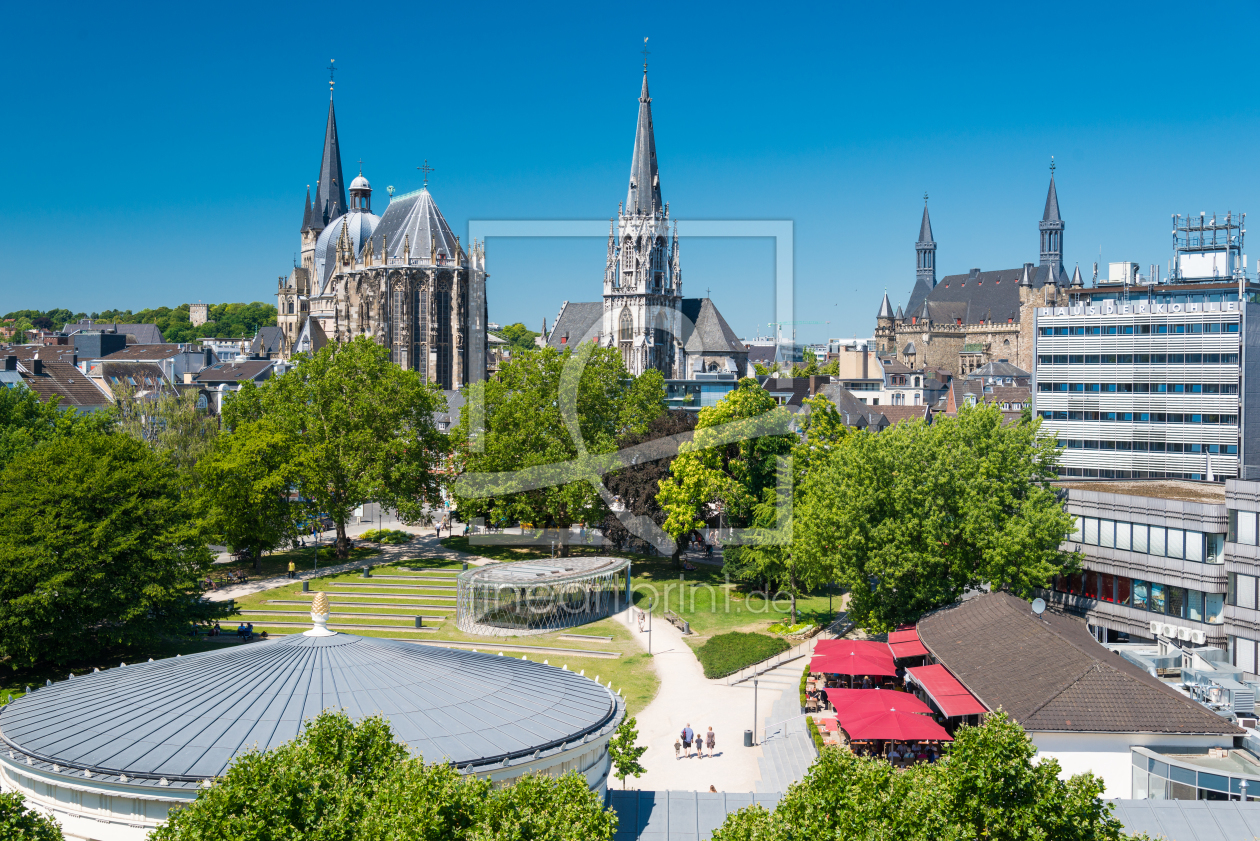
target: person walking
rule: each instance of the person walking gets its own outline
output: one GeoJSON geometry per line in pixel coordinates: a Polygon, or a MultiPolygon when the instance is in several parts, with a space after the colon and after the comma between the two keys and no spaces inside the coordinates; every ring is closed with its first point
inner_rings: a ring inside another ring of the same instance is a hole
{"type": "Polygon", "coordinates": [[[707,733],[705,735],[705,745],[711,758],[713,757],[715,748],[715,735],[712,726],[709,726],[707,733]]]}
{"type": "Polygon", "coordinates": [[[684,728],[682,732],[682,737],[685,755],[690,759],[692,743],[694,739],[694,732],[689,723],[684,728]]]}
{"type": "Polygon", "coordinates": [[[674,746],[676,756],[676,760],[680,758],[680,754],[682,745],[680,738],[676,738],[674,746]]]}
{"type": "Polygon", "coordinates": [[[295,578],[295,572],[296,568],[295,563],[292,559],[288,563],[288,575],[289,579],[295,578]]]}

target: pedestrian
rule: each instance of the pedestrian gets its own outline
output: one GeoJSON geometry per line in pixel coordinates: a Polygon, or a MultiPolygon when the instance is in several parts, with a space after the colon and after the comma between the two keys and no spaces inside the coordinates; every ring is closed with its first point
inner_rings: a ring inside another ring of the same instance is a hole
{"type": "Polygon", "coordinates": [[[296,568],[294,561],[290,560],[288,564],[288,577],[291,579],[295,578],[295,574],[296,568]]]}
{"type": "Polygon", "coordinates": [[[682,732],[682,739],[686,756],[690,757],[692,744],[694,737],[694,732],[688,723],[684,728],[682,732]]]}
{"type": "Polygon", "coordinates": [[[712,793],[716,793],[716,789],[714,785],[711,785],[709,791],[712,793]]]}
{"type": "Polygon", "coordinates": [[[715,735],[712,726],[709,726],[708,730],[705,736],[706,748],[708,749],[711,759],[714,754],[715,746],[715,735]]]}
{"type": "Polygon", "coordinates": [[[680,758],[680,755],[682,744],[680,739],[676,738],[675,744],[674,745],[676,757],[676,760],[680,758]]]}

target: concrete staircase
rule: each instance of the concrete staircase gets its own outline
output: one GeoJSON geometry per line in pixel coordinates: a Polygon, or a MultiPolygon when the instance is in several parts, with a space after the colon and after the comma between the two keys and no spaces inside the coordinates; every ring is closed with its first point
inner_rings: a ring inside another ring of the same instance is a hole
{"type": "Polygon", "coordinates": [[[781,697],[772,707],[765,720],[765,734],[762,741],[763,755],[759,761],[760,781],[757,786],[757,793],[772,793],[785,792],[792,783],[801,779],[818,755],[808,730],[809,724],[805,715],[800,713],[799,696],[799,680],[803,665],[801,661],[794,661],[766,675],[787,683],[781,697]]]}

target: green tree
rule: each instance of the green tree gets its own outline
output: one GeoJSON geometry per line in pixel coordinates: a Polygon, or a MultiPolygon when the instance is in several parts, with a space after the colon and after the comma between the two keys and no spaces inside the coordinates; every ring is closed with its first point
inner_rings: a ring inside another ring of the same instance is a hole
{"type": "Polygon", "coordinates": [[[786,409],[776,405],[775,399],[751,378],[739,380],[735,389],[715,405],[700,410],[694,439],[680,446],[678,455],[671,464],[670,476],[661,480],[658,501],[667,516],[662,528],[681,544],[687,535],[702,526],[715,509],[722,511],[729,526],[747,526],[766,489],[775,486],[777,457],[790,453],[793,438],[788,432],[790,418],[786,409]],[[728,444],[725,433],[732,429],[740,430],[728,444]],[[768,430],[777,430],[777,434],[763,434],[768,430]]]}
{"type": "Polygon", "coordinates": [[[199,394],[194,389],[178,393],[166,391],[151,396],[137,397],[134,387],[120,385],[114,388],[116,403],[114,410],[118,429],[149,444],[155,451],[174,465],[182,478],[185,489],[191,492],[195,482],[194,471],[197,464],[213,447],[219,428],[219,420],[206,410],[198,407],[199,394]]]}
{"type": "Polygon", "coordinates": [[[199,578],[209,569],[211,558],[173,467],[144,444],[126,435],[87,433],[49,440],[12,459],[0,475],[0,596],[0,653],[20,666],[44,661],[63,662],[149,641],[155,633],[185,633],[189,621],[210,616],[213,608],[199,603],[199,578]]]}
{"type": "Polygon", "coordinates": [[[900,772],[880,758],[859,758],[846,749],[826,747],[803,781],[792,785],[773,813],[755,805],[733,814],[712,836],[714,841],[793,841],[803,838],[840,838],[858,841],[933,841],[940,838],[964,841],[1119,841],[1122,827],[1112,814],[1113,807],[1101,799],[1102,781],[1088,773],[1059,780],[1060,766],[1053,758],[1033,763],[1036,748],[1019,726],[1000,712],[989,715],[980,727],[960,727],[946,756],[938,763],[916,765],[900,772]]]}
{"type": "Polygon", "coordinates": [[[213,534],[233,551],[246,550],[254,560],[256,571],[261,571],[261,554],[296,540],[299,505],[290,499],[292,489],[298,485],[299,476],[296,468],[298,440],[292,433],[265,417],[258,420],[242,421],[231,431],[218,436],[207,455],[200,460],[197,468],[207,526],[213,534]]]}
{"type": "Polygon", "coordinates": [[[12,388],[0,388],[0,470],[18,455],[27,451],[44,441],[90,431],[104,431],[112,425],[113,418],[105,411],[83,415],[72,408],[58,409],[58,396],[47,402],[42,402],[36,393],[24,387],[12,388]]]}
{"type": "Polygon", "coordinates": [[[381,502],[407,521],[418,522],[425,518],[427,507],[440,502],[440,467],[448,449],[447,437],[437,431],[432,414],[445,408],[445,400],[437,386],[424,384],[417,372],[401,368],[389,360],[389,351],[364,335],[346,343],[331,343],[281,376],[271,378],[258,388],[247,384],[224,403],[223,423],[233,430],[246,421],[267,419],[272,427],[294,442],[290,475],[300,482],[302,494],[336,523],[338,558],[347,558],[350,546],[345,530],[354,509],[369,501],[381,502]]]}
{"type": "Polygon", "coordinates": [[[613,775],[622,782],[624,790],[627,776],[639,777],[646,771],[639,762],[640,757],[648,750],[647,746],[636,745],[638,737],[637,723],[634,717],[627,717],[618,727],[608,744],[608,752],[615,770],[613,775]]]}
{"type": "Polygon", "coordinates": [[[409,758],[407,748],[395,741],[387,721],[377,716],[355,723],[342,711],[325,711],[305,725],[295,740],[265,752],[251,751],[239,756],[211,787],[199,789],[195,801],[172,812],[169,821],[149,835],[152,841],[491,841],[612,841],[617,819],[579,773],[567,774],[557,780],[544,775],[525,775],[506,788],[496,788],[484,779],[462,774],[447,764],[425,766],[421,757],[409,758]]]}
{"type": "Polygon", "coordinates": [[[652,420],[664,412],[664,387],[659,372],[649,372],[636,379],[628,379],[618,351],[588,344],[561,352],[551,347],[523,352],[505,363],[494,380],[470,385],[459,423],[451,435],[457,444],[458,472],[477,474],[477,479],[457,482],[454,495],[462,518],[485,517],[491,522],[527,522],[559,528],[560,553],[567,556],[569,527],[578,522],[596,522],[602,518],[606,505],[589,478],[614,466],[619,439],[624,433],[645,432],[652,420]],[[473,429],[472,406],[484,404],[484,432],[473,429]],[[566,419],[565,406],[574,406],[571,430],[566,419]],[[477,435],[480,448],[472,446],[477,435]]]}
{"type": "Polygon", "coordinates": [[[64,836],[57,822],[50,817],[25,807],[25,799],[19,791],[0,793],[0,837],[9,841],[63,841],[64,836]]]}
{"type": "Polygon", "coordinates": [[[796,550],[814,565],[834,568],[835,578],[851,590],[850,616],[863,627],[884,631],[955,600],[968,588],[987,584],[1026,596],[1060,570],[1074,567],[1075,559],[1058,548],[1073,525],[1052,488],[1058,452],[1053,439],[1039,434],[1039,422],[1004,425],[1001,411],[992,405],[962,408],[957,417],[940,417],[933,423],[902,423],[878,433],[864,431],[851,435],[845,445],[834,449],[812,470],[794,509],[796,550]]]}
{"type": "MultiPolygon", "coordinates": [[[[623,510],[619,513],[639,517],[646,517],[658,526],[663,524],[667,515],[658,502],[659,482],[668,475],[675,454],[653,459],[650,454],[641,458],[636,455],[630,457],[629,463],[604,477],[604,483],[609,492],[619,499],[623,510]]],[[[617,445],[623,450],[673,436],[683,435],[694,430],[696,419],[695,413],[682,410],[671,410],[652,420],[644,432],[630,431],[623,434],[617,445]]],[[[629,541],[631,534],[614,511],[609,510],[604,517],[602,534],[618,550],[629,541]]]]}
{"type": "Polygon", "coordinates": [[[534,350],[535,346],[534,339],[541,334],[528,329],[523,323],[518,322],[506,326],[499,330],[498,334],[509,342],[514,352],[534,350]]]}

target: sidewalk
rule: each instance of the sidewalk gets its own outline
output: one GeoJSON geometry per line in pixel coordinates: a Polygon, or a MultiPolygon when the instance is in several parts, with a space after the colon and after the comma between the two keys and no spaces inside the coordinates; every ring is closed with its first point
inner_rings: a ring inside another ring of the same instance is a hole
{"type": "MultiPolygon", "coordinates": [[[[705,679],[701,665],[679,631],[665,621],[652,621],[652,657],[661,684],[655,699],[637,716],[639,743],[649,748],[640,761],[646,771],[640,778],[627,780],[627,785],[646,791],[687,790],[707,791],[711,785],[719,792],[752,792],[761,790],[761,761],[766,752],[763,746],[743,747],[744,730],[753,728],[754,685],[751,681],[728,687],[723,681],[705,679]],[[684,726],[689,724],[698,735],[713,727],[717,748],[714,757],[675,759],[673,744],[684,726]]],[[[757,689],[757,741],[761,741],[766,724],[772,723],[772,707],[787,691],[793,704],[802,666],[794,661],[760,676],[757,689]]],[[[633,636],[646,651],[649,634],[638,632],[637,623],[628,625],[633,636]]],[[[620,615],[625,622],[629,613],[620,615]]]]}

